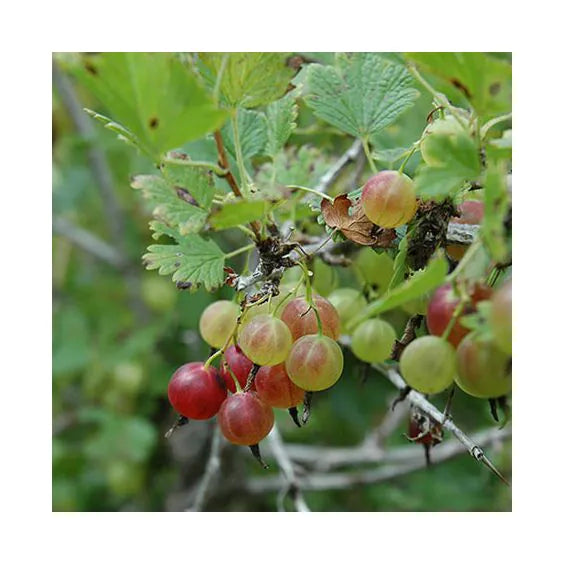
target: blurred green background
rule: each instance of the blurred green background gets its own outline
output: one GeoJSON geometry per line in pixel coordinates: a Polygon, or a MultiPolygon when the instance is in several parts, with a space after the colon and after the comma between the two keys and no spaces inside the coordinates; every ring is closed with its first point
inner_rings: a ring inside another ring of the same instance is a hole
{"type": "MultiPolygon", "coordinates": [[[[213,422],[193,421],[166,440],[163,435],[176,419],[166,397],[168,380],[178,365],[207,357],[208,349],[198,336],[198,316],[209,303],[223,297],[232,298],[231,290],[223,289],[211,296],[202,290],[192,294],[177,290],[171,279],[143,269],[140,256],[152,241],[147,225],[150,216],[143,200],[128,185],[132,173],[151,172],[153,165],[79,111],[82,106],[103,110],[89,95],[58,70],[54,78],[53,103],[53,511],[179,511],[189,507],[205,466],[213,432],[213,422]]],[[[465,453],[452,460],[377,484],[353,486],[342,490],[304,492],[308,505],[315,511],[511,511],[511,490],[465,453]]],[[[287,444],[354,446],[384,417],[394,396],[394,387],[375,371],[365,374],[363,365],[346,352],[344,376],[332,390],[316,394],[310,423],[298,430],[284,411],[277,411],[278,427],[287,444]]],[[[263,453],[272,467],[263,471],[245,448],[223,445],[220,475],[214,482],[204,509],[215,511],[275,511],[277,492],[253,494],[245,487],[248,480],[280,472],[266,447],[263,453]]],[[[290,142],[320,150],[319,174],[351,144],[349,139],[328,127],[318,126],[310,112],[301,106],[299,127],[290,142]]],[[[406,147],[420,136],[431,101],[422,95],[416,107],[381,135],[381,148],[406,147]]],[[[486,403],[458,393],[453,406],[454,419],[466,433],[494,426],[486,403]]],[[[318,291],[326,295],[336,285],[357,285],[352,269],[335,267],[318,272],[318,291]]],[[[511,446],[509,442],[485,449],[505,476],[511,473],[511,446]]],[[[388,439],[388,446],[406,446],[407,417],[388,439]]],[[[243,241],[238,233],[223,232],[218,238],[223,249],[236,248],[243,241]]],[[[400,310],[386,316],[400,334],[410,313],[400,310]]],[[[333,189],[336,194],[345,187],[354,171],[349,171],[333,189]]],[[[439,396],[435,405],[442,407],[446,398],[439,396]]],[[[411,160],[409,169],[417,166],[417,159],[411,160]]]]}

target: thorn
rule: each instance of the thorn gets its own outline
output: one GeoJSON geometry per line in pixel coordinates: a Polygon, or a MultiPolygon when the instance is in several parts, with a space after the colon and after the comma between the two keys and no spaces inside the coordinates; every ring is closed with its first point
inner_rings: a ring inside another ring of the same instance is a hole
{"type": "Polygon", "coordinates": [[[428,469],[431,465],[432,464],[430,455],[431,445],[424,443],[423,445],[425,454],[426,464],[426,465],[428,469]]]}
{"type": "Polygon", "coordinates": [[[309,391],[306,391],[304,396],[302,416],[302,425],[305,425],[309,419],[311,410],[311,405],[313,392],[309,391]]]}
{"type": "Polygon", "coordinates": [[[451,386],[443,414],[443,420],[442,424],[444,425],[445,424],[447,420],[451,418],[451,413],[450,413],[455,392],[456,388],[454,384],[451,386]]]}
{"type": "Polygon", "coordinates": [[[481,462],[501,480],[509,487],[511,485],[505,478],[497,469],[493,464],[485,455],[483,451],[479,447],[475,446],[472,451],[472,455],[476,460],[481,462]]]}
{"type": "Polygon", "coordinates": [[[499,422],[499,419],[497,411],[497,399],[495,398],[490,398],[488,399],[490,410],[490,412],[493,418],[496,422],[499,422]]]}
{"type": "Polygon", "coordinates": [[[169,429],[165,434],[164,437],[165,439],[169,439],[176,430],[176,429],[189,423],[189,419],[187,417],[180,415],[177,420],[169,429]]]}
{"type": "Polygon", "coordinates": [[[260,368],[259,364],[254,363],[252,368],[249,373],[247,377],[247,380],[243,391],[248,392],[251,388],[255,379],[257,373],[260,368]]]}
{"type": "Polygon", "coordinates": [[[269,468],[268,464],[265,463],[262,458],[260,452],[259,445],[257,444],[253,444],[255,445],[250,445],[250,449],[252,454],[254,457],[261,465],[265,470],[269,468]]]}
{"type": "Polygon", "coordinates": [[[288,412],[290,415],[295,424],[299,427],[301,427],[300,421],[299,420],[299,416],[298,411],[296,406],[288,408],[288,412]]]}
{"type": "Polygon", "coordinates": [[[511,409],[507,402],[507,396],[502,396],[497,398],[497,402],[503,413],[503,418],[499,429],[503,429],[508,422],[510,418],[511,414],[511,409]]]}
{"type": "Polygon", "coordinates": [[[412,389],[411,387],[407,386],[402,389],[397,397],[393,402],[391,406],[391,410],[393,411],[396,405],[404,400],[408,395],[412,389]]]}

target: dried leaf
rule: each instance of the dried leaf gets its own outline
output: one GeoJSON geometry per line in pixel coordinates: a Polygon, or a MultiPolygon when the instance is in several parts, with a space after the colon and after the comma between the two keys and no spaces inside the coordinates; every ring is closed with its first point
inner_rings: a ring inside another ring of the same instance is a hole
{"type": "Polygon", "coordinates": [[[368,246],[389,247],[396,237],[395,230],[381,228],[373,224],[365,215],[360,204],[353,204],[346,195],[341,195],[336,197],[333,203],[325,199],[321,203],[321,211],[326,225],[337,228],[346,238],[358,244],[368,246]]]}

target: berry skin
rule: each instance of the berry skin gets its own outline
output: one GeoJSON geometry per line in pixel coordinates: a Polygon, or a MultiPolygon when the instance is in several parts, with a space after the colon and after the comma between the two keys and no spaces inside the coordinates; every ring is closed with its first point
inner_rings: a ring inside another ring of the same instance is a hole
{"type": "Polygon", "coordinates": [[[478,339],[472,334],[464,338],[457,350],[457,373],[455,379],[458,386],[469,395],[486,399],[500,397],[508,394],[511,389],[511,361],[509,356],[497,348],[493,342],[478,339]]]}
{"type": "Polygon", "coordinates": [[[356,357],[365,362],[370,363],[383,362],[389,358],[396,338],[396,334],[394,328],[388,323],[379,319],[368,319],[360,324],[353,333],[351,343],[351,348],[356,357]]]}
{"type": "MultiPolygon", "coordinates": [[[[465,200],[457,207],[461,217],[454,217],[450,219],[451,223],[473,225],[477,225],[481,223],[484,215],[484,205],[482,201],[476,200],[465,200]]],[[[449,256],[458,261],[460,261],[466,252],[467,246],[463,245],[449,245],[445,248],[449,256]]]]}
{"type": "Polygon", "coordinates": [[[253,362],[261,366],[265,365],[270,366],[282,363],[287,357],[292,345],[292,336],[289,329],[283,321],[270,315],[261,314],[255,317],[241,329],[238,340],[238,344],[245,355],[253,362]]]}
{"type": "MultiPolygon", "coordinates": [[[[309,334],[316,334],[318,330],[317,318],[314,311],[310,306],[305,298],[301,297],[292,300],[285,306],[280,318],[288,327],[294,340],[309,334]]],[[[334,306],[327,300],[320,296],[314,296],[313,300],[317,308],[321,321],[323,334],[333,339],[337,339],[340,333],[340,322],[338,313],[334,306]]]]}
{"type": "Polygon", "coordinates": [[[258,371],[254,382],[257,394],[268,406],[279,408],[289,408],[294,407],[303,402],[305,391],[294,384],[288,377],[284,364],[280,364],[275,366],[263,366],[258,371]]]}
{"type": "Polygon", "coordinates": [[[227,340],[234,331],[239,313],[239,308],[236,303],[225,300],[219,300],[206,307],[200,318],[199,327],[200,333],[204,341],[210,346],[218,349],[224,346],[227,340]]]}
{"type": "Polygon", "coordinates": [[[320,336],[316,334],[302,336],[295,342],[286,361],[285,365],[288,376],[297,386],[307,391],[318,391],[326,389],[334,385],[341,376],[344,363],[342,351],[338,344],[332,339],[324,335],[320,336]]]}
{"type": "MultiPolygon", "coordinates": [[[[446,329],[459,302],[459,298],[457,297],[451,284],[444,284],[437,289],[429,302],[427,309],[427,316],[426,320],[429,333],[436,336],[441,336],[446,329]]],[[[491,296],[492,292],[491,288],[478,284],[476,284],[471,290],[470,294],[472,303],[468,303],[461,314],[455,322],[448,336],[448,341],[456,348],[463,338],[468,334],[470,330],[461,324],[460,320],[463,315],[476,311],[476,304],[481,301],[487,299],[491,296]]]]}
{"type": "Polygon", "coordinates": [[[212,366],[205,368],[203,362],[193,362],[181,366],[174,373],[169,383],[168,390],[169,401],[177,412],[190,419],[202,420],[211,418],[218,412],[227,395],[227,390],[217,370],[212,366]]]}
{"type": "Polygon", "coordinates": [[[512,355],[512,282],[509,280],[494,293],[491,302],[491,326],[495,342],[500,349],[507,354],[512,355]]]}
{"type": "Polygon", "coordinates": [[[423,336],[409,343],[401,355],[399,364],[401,373],[407,384],[414,389],[422,393],[429,394],[439,393],[449,387],[453,382],[456,371],[456,352],[453,346],[449,343],[436,336],[423,336]]]}
{"type": "Polygon", "coordinates": [[[241,387],[244,388],[246,384],[248,376],[253,366],[253,362],[245,356],[241,349],[238,346],[232,345],[227,348],[224,354],[225,359],[220,368],[220,373],[225,382],[227,387],[232,393],[236,393],[236,386],[232,374],[233,373],[237,379],[241,387]]]}
{"type": "Polygon", "coordinates": [[[364,211],[369,220],[380,227],[393,228],[400,226],[409,222],[415,214],[417,207],[417,203],[413,181],[405,175],[396,171],[381,171],[367,181],[363,188],[360,202],[364,211]]]}
{"type": "Polygon", "coordinates": [[[225,438],[234,444],[248,446],[257,444],[268,435],[274,424],[274,413],[271,407],[265,404],[253,391],[232,394],[223,403],[218,415],[219,426],[225,438]]]}

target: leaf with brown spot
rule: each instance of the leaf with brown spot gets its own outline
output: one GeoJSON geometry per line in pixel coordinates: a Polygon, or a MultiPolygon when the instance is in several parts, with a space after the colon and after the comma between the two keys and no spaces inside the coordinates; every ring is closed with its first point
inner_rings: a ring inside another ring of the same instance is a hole
{"type": "Polygon", "coordinates": [[[386,229],[380,228],[372,223],[365,215],[360,204],[353,204],[346,195],[341,195],[336,197],[333,203],[324,198],[321,203],[321,211],[326,225],[336,228],[348,239],[360,245],[384,247],[390,247],[396,236],[394,229],[386,229]]]}

